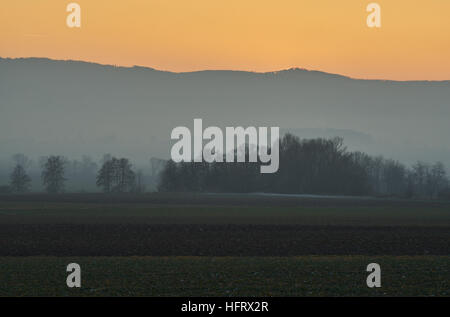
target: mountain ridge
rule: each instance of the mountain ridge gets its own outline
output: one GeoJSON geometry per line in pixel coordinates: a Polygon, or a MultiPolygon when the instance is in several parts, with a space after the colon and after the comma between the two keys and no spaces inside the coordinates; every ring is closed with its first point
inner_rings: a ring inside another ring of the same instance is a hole
{"type": "Polygon", "coordinates": [[[240,74],[238,73],[257,75],[273,75],[292,74],[299,73],[315,75],[320,75],[343,79],[382,82],[387,82],[412,83],[416,82],[420,83],[422,82],[435,83],[449,83],[450,79],[446,80],[403,80],[381,79],[374,79],[358,78],[336,73],[332,73],[324,71],[310,69],[299,67],[292,67],[284,69],[263,72],[244,70],[220,69],[199,70],[179,72],[157,69],[152,67],[139,65],[126,66],[122,65],[106,64],[97,62],[68,59],[56,59],[44,57],[16,57],[18,58],[4,57],[0,57],[0,62],[5,61],[19,61],[42,62],[63,62],[73,64],[83,64],[100,67],[108,67],[125,70],[140,70],[151,71],[170,74],[184,75],[204,73],[231,73],[240,74]]]}

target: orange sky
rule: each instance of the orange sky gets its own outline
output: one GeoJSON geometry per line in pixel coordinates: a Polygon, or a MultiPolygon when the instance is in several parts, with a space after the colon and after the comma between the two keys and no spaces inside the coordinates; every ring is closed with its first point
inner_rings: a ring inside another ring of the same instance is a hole
{"type": "Polygon", "coordinates": [[[319,70],[361,78],[377,78],[403,80],[421,79],[438,80],[450,80],[450,0],[382,0],[374,1],[381,5],[382,25],[380,29],[369,29],[366,24],[367,13],[365,9],[371,0],[149,0],[75,0],[82,8],[82,25],[80,29],[71,29],[66,26],[66,5],[73,1],[55,0],[3,0],[0,10],[0,57],[27,57],[31,56],[92,61],[106,64],[147,66],[163,70],[182,71],[209,69],[224,69],[262,71],[270,71],[295,67],[319,70]]]}

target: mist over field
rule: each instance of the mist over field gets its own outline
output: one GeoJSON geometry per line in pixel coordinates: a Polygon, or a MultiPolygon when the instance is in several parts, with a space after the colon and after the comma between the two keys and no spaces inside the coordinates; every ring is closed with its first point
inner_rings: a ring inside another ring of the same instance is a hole
{"type": "Polygon", "coordinates": [[[450,81],[433,82],[429,81],[402,82],[375,80],[358,80],[338,75],[300,69],[294,69],[265,73],[237,71],[206,71],[183,73],[173,73],[141,67],[126,68],[73,61],[59,61],[40,58],[6,59],[0,58],[0,166],[4,167],[0,177],[3,183],[13,165],[11,155],[22,152],[34,160],[34,167],[38,168],[39,157],[56,154],[79,160],[86,154],[98,162],[105,153],[129,158],[135,166],[149,169],[151,156],[168,160],[171,146],[170,133],[175,126],[186,126],[192,130],[194,118],[202,118],[205,126],[279,126],[282,132],[290,132],[302,138],[332,137],[341,136],[349,150],[357,150],[398,160],[408,165],[420,160],[428,162],[441,161],[448,167],[450,163],[450,115],[450,81]]]}

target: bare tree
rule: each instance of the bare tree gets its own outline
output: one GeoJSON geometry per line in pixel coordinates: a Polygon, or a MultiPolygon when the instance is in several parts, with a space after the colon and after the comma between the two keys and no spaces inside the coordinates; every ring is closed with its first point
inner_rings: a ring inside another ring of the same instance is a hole
{"type": "Polygon", "coordinates": [[[168,160],[163,170],[160,175],[160,178],[158,186],[158,191],[164,192],[168,192],[177,191],[178,189],[178,182],[179,178],[178,174],[178,165],[172,160],[168,160]]]}
{"type": "Polygon", "coordinates": [[[115,171],[114,161],[111,159],[107,159],[105,160],[104,160],[103,164],[97,175],[97,183],[96,181],[97,186],[102,187],[104,192],[108,193],[112,191],[114,179],[115,171]]]}
{"type": "Polygon", "coordinates": [[[29,191],[31,179],[27,174],[24,167],[20,164],[17,164],[14,169],[10,176],[10,187],[13,192],[18,193],[24,193],[29,191]]]}
{"type": "Polygon", "coordinates": [[[44,185],[46,188],[47,192],[52,193],[60,193],[64,191],[64,184],[66,180],[64,176],[66,161],[62,156],[50,156],[43,165],[42,178],[44,185]]]}
{"type": "Polygon", "coordinates": [[[125,192],[130,191],[134,188],[135,180],[135,174],[132,169],[132,166],[128,159],[124,158],[121,158],[116,161],[115,166],[116,185],[113,191],[121,192],[125,192]]]}
{"type": "Polygon", "coordinates": [[[135,187],[135,182],[136,176],[131,167],[129,160],[125,158],[118,159],[113,157],[105,161],[98,173],[97,178],[97,186],[102,187],[105,192],[123,192],[132,191],[135,187]]]}
{"type": "Polygon", "coordinates": [[[427,180],[427,192],[430,198],[437,198],[440,193],[446,188],[448,184],[444,165],[440,162],[436,162],[435,164],[431,166],[427,180]]]}
{"type": "Polygon", "coordinates": [[[419,197],[427,195],[426,194],[427,180],[427,176],[429,173],[429,165],[423,162],[419,161],[413,165],[412,170],[412,175],[415,191],[414,189],[414,194],[419,197]]]}

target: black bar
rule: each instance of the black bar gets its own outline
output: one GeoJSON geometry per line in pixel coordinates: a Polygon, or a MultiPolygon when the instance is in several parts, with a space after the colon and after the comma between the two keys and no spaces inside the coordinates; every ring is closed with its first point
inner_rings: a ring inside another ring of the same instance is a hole
{"type": "Polygon", "coordinates": [[[374,298],[366,297],[337,297],[287,298],[277,297],[273,298],[251,297],[240,298],[226,297],[166,297],[162,298],[156,297],[113,297],[83,298],[79,297],[69,298],[31,297],[27,298],[0,298],[0,304],[3,309],[9,308],[14,309],[15,314],[22,309],[28,309],[48,311],[49,307],[61,313],[68,312],[90,313],[111,310],[118,314],[156,316],[165,316],[163,314],[192,314],[208,316],[234,316],[238,314],[252,314],[284,316],[295,314],[296,316],[305,315],[311,316],[320,313],[325,312],[334,314],[339,311],[361,315],[365,315],[376,310],[387,312],[393,308],[400,308],[404,314],[408,310],[412,311],[419,307],[423,307],[435,310],[449,304],[449,298],[442,298],[422,297],[418,298],[408,297],[378,297],[374,298]],[[211,305],[215,306],[211,315],[211,305]]]}

